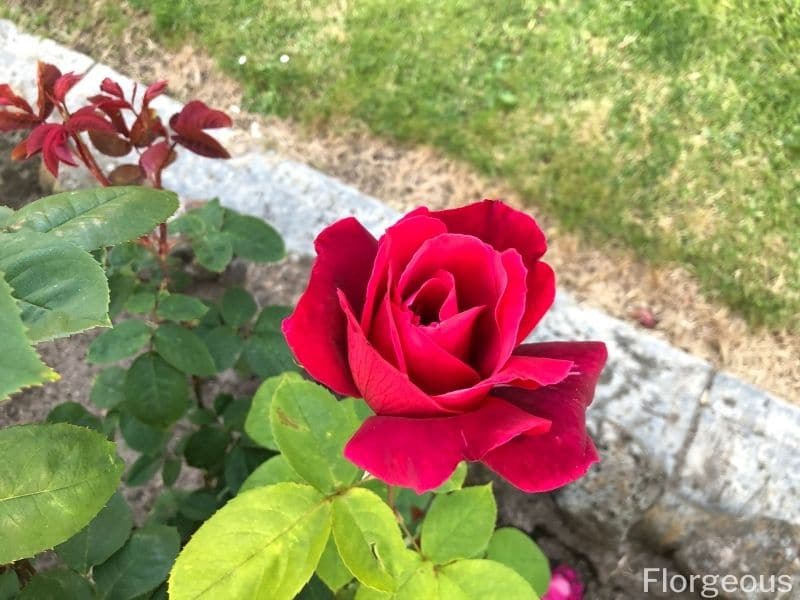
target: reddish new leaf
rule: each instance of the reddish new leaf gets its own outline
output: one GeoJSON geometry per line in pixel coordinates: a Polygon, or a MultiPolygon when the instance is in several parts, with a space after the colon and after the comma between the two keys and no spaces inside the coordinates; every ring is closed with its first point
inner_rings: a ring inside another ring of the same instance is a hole
{"type": "Polygon", "coordinates": [[[132,145],[130,142],[116,134],[98,130],[89,130],[88,134],[91,141],[95,148],[102,153],[108,156],[119,157],[127,155],[132,150],[132,145]]]}
{"type": "Polygon", "coordinates": [[[196,154],[210,158],[220,158],[225,159],[230,158],[230,154],[216,139],[200,130],[196,129],[194,130],[187,130],[184,134],[173,136],[175,141],[196,154]]]}
{"type": "Polygon", "coordinates": [[[118,98],[122,99],[124,98],[124,94],[121,87],[118,83],[107,77],[108,78],[104,78],[100,86],[101,91],[102,91],[118,98]]]}
{"type": "Polygon", "coordinates": [[[39,61],[37,67],[37,77],[38,97],[37,101],[38,115],[41,120],[45,120],[51,113],[54,107],[52,96],[55,83],[61,76],[60,70],[53,65],[39,61]]]}
{"type": "Polygon", "coordinates": [[[144,106],[147,106],[154,99],[160,95],[164,92],[167,86],[167,80],[160,80],[150,85],[146,90],[143,99],[144,106]]]}
{"type": "Polygon", "coordinates": [[[110,122],[98,114],[92,106],[88,106],[81,109],[68,118],[65,125],[69,132],[92,131],[103,131],[113,134],[117,131],[110,122]]]}
{"type": "Polygon", "coordinates": [[[201,101],[194,100],[185,105],[182,110],[171,117],[170,125],[176,133],[175,140],[186,148],[199,155],[211,158],[229,158],[230,156],[226,149],[213,137],[205,133],[203,129],[230,127],[232,123],[231,118],[222,111],[211,109],[201,101]]]}
{"type": "Polygon", "coordinates": [[[2,110],[0,113],[0,132],[12,131],[32,128],[39,124],[40,121],[36,115],[15,111],[2,110]]]}
{"type": "Polygon", "coordinates": [[[42,151],[43,160],[46,167],[53,175],[54,177],[58,177],[59,163],[61,162],[73,166],[77,166],[71,149],[69,145],[68,134],[65,128],[60,126],[56,126],[47,132],[43,142],[42,151]]]}
{"type": "Polygon", "coordinates": [[[27,158],[41,152],[45,166],[57,178],[59,163],[62,162],[73,166],[77,166],[71,149],[69,145],[69,134],[63,125],[46,123],[38,126],[31,133],[26,142],[27,158]]]}
{"type": "Polygon", "coordinates": [[[129,134],[129,130],[120,110],[125,109],[132,109],[131,105],[123,99],[119,99],[107,96],[101,94],[90,97],[89,100],[93,106],[100,110],[108,116],[118,133],[127,137],[129,134]]]}
{"type": "Polygon", "coordinates": [[[164,141],[154,144],[140,155],[139,164],[149,180],[155,183],[159,181],[161,171],[170,164],[175,161],[177,155],[168,142],[164,141]]]}
{"type": "Polygon", "coordinates": [[[13,106],[29,114],[33,114],[33,111],[29,103],[23,98],[15,94],[8,84],[0,84],[0,106],[13,106]]]}
{"type": "Polygon", "coordinates": [[[18,143],[14,148],[11,153],[11,159],[15,161],[22,160],[27,158],[27,138],[18,143]]]}
{"type": "Polygon", "coordinates": [[[78,75],[72,72],[60,76],[55,82],[53,86],[53,96],[56,101],[60,102],[64,102],[66,94],[82,79],[82,75],[78,75]]]}
{"type": "Polygon", "coordinates": [[[186,104],[180,112],[172,116],[170,120],[170,125],[178,134],[184,134],[184,130],[191,129],[207,129],[227,127],[232,127],[232,120],[228,115],[221,111],[209,108],[206,104],[199,100],[195,100],[186,104]]]}
{"type": "Polygon", "coordinates": [[[144,175],[140,167],[135,164],[123,164],[116,167],[109,175],[109,179],[113,185],[141,185],[144,181],[144,175]]]}
{"type": "Polygon", "coordinates": [[[166,137],[166,131],[162,124],[160,119],[154,110],[148,108],[142,110],[131,128],[130,138],[132,143],[138,147],[146,147],[153,143],[159,136],[166,137]]]}

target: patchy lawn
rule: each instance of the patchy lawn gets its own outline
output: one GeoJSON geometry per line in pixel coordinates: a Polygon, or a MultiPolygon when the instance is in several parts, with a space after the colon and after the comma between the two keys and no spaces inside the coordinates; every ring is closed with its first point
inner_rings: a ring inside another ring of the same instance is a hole
{"type": "MultiPolygon", "coordinates": [[[[363,121],[376,133],[406,142],[431,144],[489,174],[501,177],[568,227],[595,241],[622,240],[644,257],[657,262],[678,261],[690,267],[709,293],[739,310],[753,323],[797,329],[800,324],[800,72],[800,7],[790,0],[731,5],[703,0],[621,3],[612,1],[487,3],[458,1],[374,0],[367,2],[265,2],[261,0],[132,0],[132,4],[153,14],[157,34],[165,41],[187,39],[204,48],[246,86],[249,108],[316,123],[334,119],[363,121]]],[[[46,27],[46,12],[35,13],[49,2],[23,2],[16,16],[46,27]]],[[[107,6],[105,24],[122,29],[125,21],[110,1],[94,1],[107,6]]],[[[81,20],[80,1],[65,0],[76,7],[76,22],[81,20]]]]}

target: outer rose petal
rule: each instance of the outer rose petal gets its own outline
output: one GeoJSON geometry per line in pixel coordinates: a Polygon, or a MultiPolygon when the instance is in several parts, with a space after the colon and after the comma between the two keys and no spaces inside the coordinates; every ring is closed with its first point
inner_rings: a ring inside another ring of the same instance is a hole
{"type": "Polygon", "coordinates": [[[354,435],[344,449],[345,457],[387,483],[412,488],[419,494],[435,488],[445,482],[461,460],[477,461],[493,449],[522,434],[531,435],[543,434],[551,427],[548,421],[526,412],[501,399],[490,397],[481,408],[473,412],[450,417],[416,419],[403,417],[374,416],[369,418],[354,435]]]}
{"type": "Polygon", "coordinates": [[[367,283],[376,253],[377,243],[373,236],[354,218],[347,218],[332,225],[321,232],[315,241],[315,248],[318,256],[312,269],[308,287],[300,299],[294,312],[283,323],[282,330],[297,360],[313,377],[340,394],[355,395],[359,392],[353,381],[347,359],[347,320],[340,306],[336,291],[341,291],[353,307],[360,311],[362,306],[367,283]]]}
{"type": "Polygon", "coordinates": [[[446,224],[449,232],[466,234],[476,236],[500,251],[512,248],[519,252],[528,270],[528,301],[522,321],[517,341],[522,341],[533,329],[552,304],[555,292],[555,281],[552,269],[538,260],[546,253],[547,245],[545,236],[534,219],[525,213],[496,200],[486,200],[463,207],[430,212],[425,209],[419,209],[410,214],[419,216],[426,215],[439,219],[446,224]]]}
{"type": "Polygon", "coordinates": [[[539,259],[547,249],[546,238],[534,219],[525,213],[496,200],[484,200],[463,207],[438,211],[428,212],[429,216],[437,218],[444,222],[451,233],[460,233],[474,236],[491,245],[499,251],[514,248],[527,260],[534,261],[539,259]]]}
{"type": "Polygon", "coordinates": [[[494,394],[507,400],[526,411],[551,421],[552,427],[548,433],[536,436],[519,436],[488,453],[483,459],[484,463],[512,484],[526,492],[543,492],[555,489],[573,481],[584,475],[590,466],[599,460],[596,449],[585,428],[585,410],[592,400],[596,384],[607,358],[606,346],[599,342],[552,342],[548,343],[522,345],[515,353],[519,354],[575,361],[574,373],[558,384],[533,390],[506,388],[495,390],[494,394]]]}

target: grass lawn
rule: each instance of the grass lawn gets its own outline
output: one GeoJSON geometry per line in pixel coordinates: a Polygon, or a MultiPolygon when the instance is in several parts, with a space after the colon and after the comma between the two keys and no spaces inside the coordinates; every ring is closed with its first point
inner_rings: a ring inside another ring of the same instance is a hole
{"type": "Polygon", "coordinates": [[[217,58],[223,68],[244,83],[251,109],[317,122],[340,118],[364,121],[375,133],[411,143],[427,143],[506,181],[565,225],[600,244],[612,239],[627,244],[648,260],[682,262],[694,271],[708,293],[741,311],[752,323],[800,330],[800,6],[793,0],[727,2],[715,0],[505,2],[394,0],[287,2],[257,0],[131,0],[134,5],[151,13],[163,41],[188,39],[217,58]]]}

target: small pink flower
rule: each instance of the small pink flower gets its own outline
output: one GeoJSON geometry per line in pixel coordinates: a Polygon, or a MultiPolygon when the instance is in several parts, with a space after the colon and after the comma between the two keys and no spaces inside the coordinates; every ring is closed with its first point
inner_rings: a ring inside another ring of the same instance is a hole
{"type": "Polygon", "coordinates": [[[561,565],[553,571],[551,581],[548,590],[541,600],[583,600],[584,587],[577,572],[569,566],[561,565]]]}

